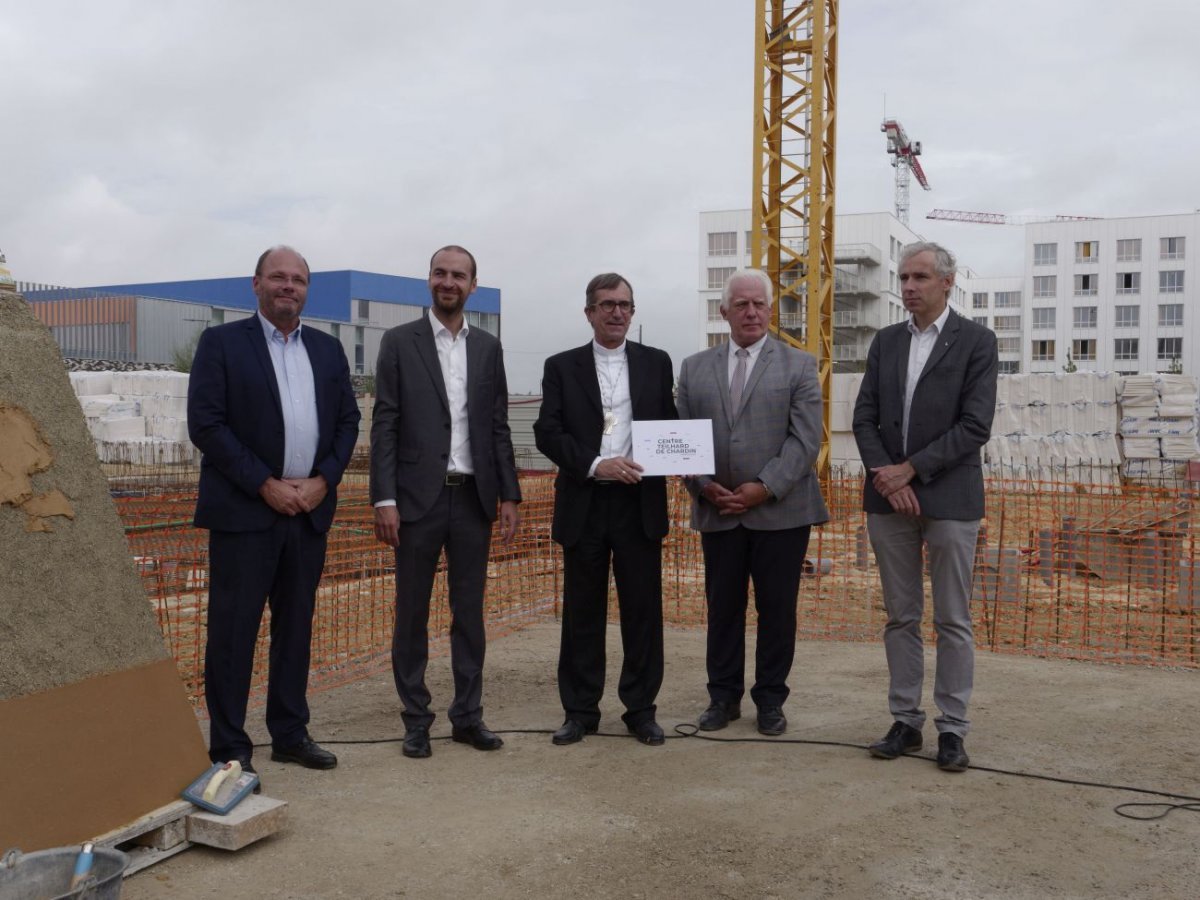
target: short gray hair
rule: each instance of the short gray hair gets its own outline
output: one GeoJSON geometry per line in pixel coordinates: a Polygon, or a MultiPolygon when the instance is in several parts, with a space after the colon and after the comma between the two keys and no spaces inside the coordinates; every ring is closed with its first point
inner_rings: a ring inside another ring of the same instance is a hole
{"type": "Polygon", "coordinates": [[[930,252],[934,255],[935,265],[935,270],[939,276],[943,277],[956,275],[957,270],[956,259],[952,253],[938,243],[924,241],[907,244],[902,248],[899,261],[901,265],[914,256],[923,252],[930,252]]]}
{"type": "Polygon", "coordinates": [[[769,306],[773,303],[774,298],[775,286],[768,274],[760,269],[750,268],[741,268],[730,275],[723,286],[720,306],[721,310],[727,310],[732,291],[732,287],[735,282],[741,280],[757,280],[762,286],[769,306]]]}

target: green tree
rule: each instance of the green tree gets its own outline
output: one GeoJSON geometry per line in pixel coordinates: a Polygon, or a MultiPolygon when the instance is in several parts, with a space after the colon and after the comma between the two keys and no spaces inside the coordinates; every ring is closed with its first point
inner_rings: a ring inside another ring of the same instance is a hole
{"type": "Polygon", "coordinates": [[[1077,366],[1072,358],[1069,349],[1066,354],[1066,362],[1062,367],[1064,372],[1069,373],[1077,372],[1077,366]]]}

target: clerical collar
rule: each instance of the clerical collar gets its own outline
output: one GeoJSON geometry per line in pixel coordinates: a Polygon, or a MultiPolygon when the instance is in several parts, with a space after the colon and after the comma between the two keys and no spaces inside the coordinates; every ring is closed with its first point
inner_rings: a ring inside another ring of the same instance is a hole
{"type": "Polygon", "coordinates": [[[593,339],[593,349],[596,354],[603,356],[610,356],[615,357],[624,355],[627,341],[623,341],[617,348],[606,348],[593,339]]]}

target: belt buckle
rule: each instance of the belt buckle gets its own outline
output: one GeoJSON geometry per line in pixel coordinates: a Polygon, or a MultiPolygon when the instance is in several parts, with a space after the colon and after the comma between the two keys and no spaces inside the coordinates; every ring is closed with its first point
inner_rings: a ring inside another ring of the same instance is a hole
{"type": "Polygon", "coordinates": [[[465,482],[465,474],[456,472],[451,472],[446,474],[444,484],[447,486],[454,486],[452,487],[462,486],[465,482]]]}

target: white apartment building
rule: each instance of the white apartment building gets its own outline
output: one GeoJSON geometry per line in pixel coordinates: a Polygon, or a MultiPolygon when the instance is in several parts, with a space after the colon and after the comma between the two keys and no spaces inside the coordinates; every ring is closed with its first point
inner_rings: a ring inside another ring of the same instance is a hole
{"type": "MultiPolygon", "coordinates": [[[[1178,371],[1200,375],[1200,310],[1193,310],[1188,299],[1200,283],[1195,259],[1200,251],[1200,213],[1026,224],[1022,275],[981,277],[961,261],[951,306],[997,332],[1001,374],[1061,372],[1070,360],[1078,371],[1130,373],[1178,371]]],[[[924,239],[887,212],[836,216],[835,230],[834,371],[860,371],[875,331],[906,316],[900,301],[896,271],[902,245],[924,239]]],[[[706,347],[727,339],[728,329],[719,312],[720,288],[732,270],[749,264],[750,210],[701,212],[699,273],[701,329],[706,347]]],[[[799,326],[799,309],[780,309],[784,328],[799,326]]]]}
{"type": "MultiPolygon", "coordinates": [[[[838,215],[835,224],[834,371],[862,371],[873,335],[885,326],[902,320],[906,315],[900,299],[897,271],[900,250],[905,244],[924,239],[888,212],[838,215]]],[[[701,212],[699,218],[699,308],[704,347],[710,347],[728,339],[729,330],[719,311],[721,288],[735,269],[749,265],[751,212],[745,209],[701,212]]],[[[951,301],[955,310],[965,315],[973,274],[962,268],[951,301]]],[[[781,328],[800,328],[802,312],[790,299],[780,311],[781,328]]]]}
{"type": "Polygon", "coordinates": [[[1200,372],[1200,316],[1188,299],[1197,289],[1196,256],[1200,217],[1200,213],[1030,224],[1025,226],[1024,290],[1026,315],[1022,324],[1024,372],[1060,372],[1067,363],[1067,353],[1079,371],[1109,371],[1124,373],[1179,371],[1194,375],[1200,372]]]}

